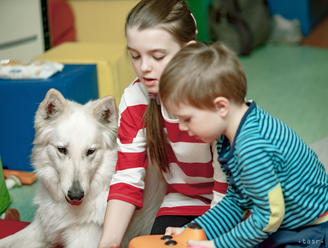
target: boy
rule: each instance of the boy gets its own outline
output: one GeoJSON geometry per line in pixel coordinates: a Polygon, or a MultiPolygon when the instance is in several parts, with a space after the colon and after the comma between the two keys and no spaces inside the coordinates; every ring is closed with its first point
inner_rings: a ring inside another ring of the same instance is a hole
{"type": "MultiPolygon", "coordinates": [[[[199,43],[188,46],[180,51],[170,62],[161,76],[159,93],[162,101],[169,112],[179,118],[179,128],[188,132],[206,142],[211,142],[217,139],[218,159],[227,177],[229,187],[226,195],[220,203],[195,220],[205,231],[209,241],[189,241],[188,245],[200,245],[208,247],[328,247],[328,179],[323,166],[313,151],[286,125],[257,106],[255,102],[245,102],[246,92],[246,76],[235,54],[223,45],[218,43],[207,45],[199,43]],[[245,218],[246,212],[250,214],[245,218]]],[[[166,234],[177,234],[183,230],[180,228],[168,228],[166,234]]]]}

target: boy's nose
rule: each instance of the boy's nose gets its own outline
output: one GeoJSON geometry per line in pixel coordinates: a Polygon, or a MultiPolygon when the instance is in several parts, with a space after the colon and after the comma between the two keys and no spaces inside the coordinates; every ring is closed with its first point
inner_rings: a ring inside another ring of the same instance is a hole
{"type": "Polygon", "coordinates": [[[193,132],[189,131],[188,132],[189,136],[194,136],[193,132]]]}
{"type": "Polygon", "coordinates": [[[182,123],[179,123],[179,129],[182,131],[188,131],[188,129],[186,125],[182,123]]]}

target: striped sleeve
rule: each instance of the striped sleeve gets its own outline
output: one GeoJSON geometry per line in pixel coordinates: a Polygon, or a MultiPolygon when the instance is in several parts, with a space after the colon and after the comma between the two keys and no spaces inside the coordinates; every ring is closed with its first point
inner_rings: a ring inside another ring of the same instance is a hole
{"type": "Polygon", "coordinates": [[[118,147],[118,158],[116,166],[116,173],[113,175],[107,200],[116,199],[128,202],[135,205],[136,207],[141,208],[143,200],[144,179],[148,162],[146,155],[146,144],[143,132],[143,128],[142,117],[147,107],[147,101],[141,92],[134,90],[138,88],[132,85],[126,89],[122,97],[119,108],[120,113],[119,120],[118,139],[117,137],[118,147]]]}
{"type": "MultiPolygon", "coordinates": [[[[213,207],[204,214],[196,219],[195,220],[204,230],[209,240],[213,240],[218,237],[220,237],[226,233],[228,233],[239,223],[243,220],[244,209],[242,209],[236,196],[232,191],[228,189],[225,196],[222,201],[220,201],[217,205],[213,207]]],[[[226,244],[222,246],[216,246],[219,247],[231,247],[226,244]]]]}
{"type": "Polygon", "coordinates": [[[222,170],[221,167],[220,163],[218,162],[217,143],[216,141],[211,144],[211,148],[213,156],[212,166],[214,171],[213,176],[214,180],[213,193],[213,198],[211,203],[211,207],[213,207],[219,203],[223,198],[225,195],[227,191],[228,185],[226,180],[226,176],[222,170]]]}
{"type": "Polygon", "coordinates": [[[208,226],[206,227],[209,239],[213,239],[215,243],[216,247],[239,247],[237,248],[251,247],[263,241],[272,232],[276,231],[280,226],[284,217],[284,201],[281,186],[272,166],[272,151],[268,151],[266,144],[262,144],[257,139],[252,140],[247,140],[248,144],[240,155],[241,160],[239,165],[241,169],[240,181],[243,183],[244,192],[252,201],[252,209],[249,210],[253,213],[245,220],[239,222],[241,223],[236,222],[242,213],[241,208],[241,202],[243,202],[243,196],[235,193],[237,192],[230,193],[212,210],[208,211],[203,220],[200,220],[200,224],[208,226]],[[216,232],[212,230],[214,223],[222,223],[230,227],[234,227],[230,231],[223,234],[216,232]],[[234,200],[233,193],[239,200],[234,200]]]}

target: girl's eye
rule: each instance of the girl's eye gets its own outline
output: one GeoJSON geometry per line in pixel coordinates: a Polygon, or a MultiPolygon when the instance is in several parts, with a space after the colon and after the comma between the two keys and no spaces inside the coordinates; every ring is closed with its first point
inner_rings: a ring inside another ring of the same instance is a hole
{"type": "Polygon", "coordinates": [[[134,53],[130,53],[130,57],[134,60],[135,60],[140,58],[140,55],[134,53]]]}
{"type": "Polygon", "coordinates": [[[131,58],[134,60],[136,60],[140,58],[140,56],[135,56],[131,55],[131,58]]]}
{"type": "Polygon", "coordinates": [[[66,147],[57,147],[57,149],[61,154],[66,155],[67,155],[68,152],[66,147]]]}
{"type": "Polygon", "coordinates": [[[164,59],[165,56],[158,56],[153,58],[158,61],[159,61],[163,59],[164,59]]]}

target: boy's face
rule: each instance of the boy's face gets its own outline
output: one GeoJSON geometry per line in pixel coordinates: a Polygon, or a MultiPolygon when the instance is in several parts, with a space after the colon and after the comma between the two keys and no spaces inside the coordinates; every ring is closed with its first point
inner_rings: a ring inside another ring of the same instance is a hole
{"type": "Polygon", "coordinates": [[[221,116],[215,109],[213,110],[196,108],[185,104],[181,103],[178,105],[166,104],[167,110],[176,117],[179,121],[179,129],[183,131],[188,131],[190,136],[194,136],[200,139],[205,142],[210,143],[214,141],[221,135],[225,132],[226,128],[224,119],[221,116]]]}
{"type": "Polygon", "coordinates": [[[142,30],[134,27],[132,28],[128,28],[126,34],[128,51],[131,57],[132,64],[139,79],[145,86],[148,92],[151,93],[157,94],[159,90],[159,80],[164,69],[168,63],[181,48],[180,44],[177,43],[172,35],[163,29],[159,28],[149,28],[142,30]]]}

